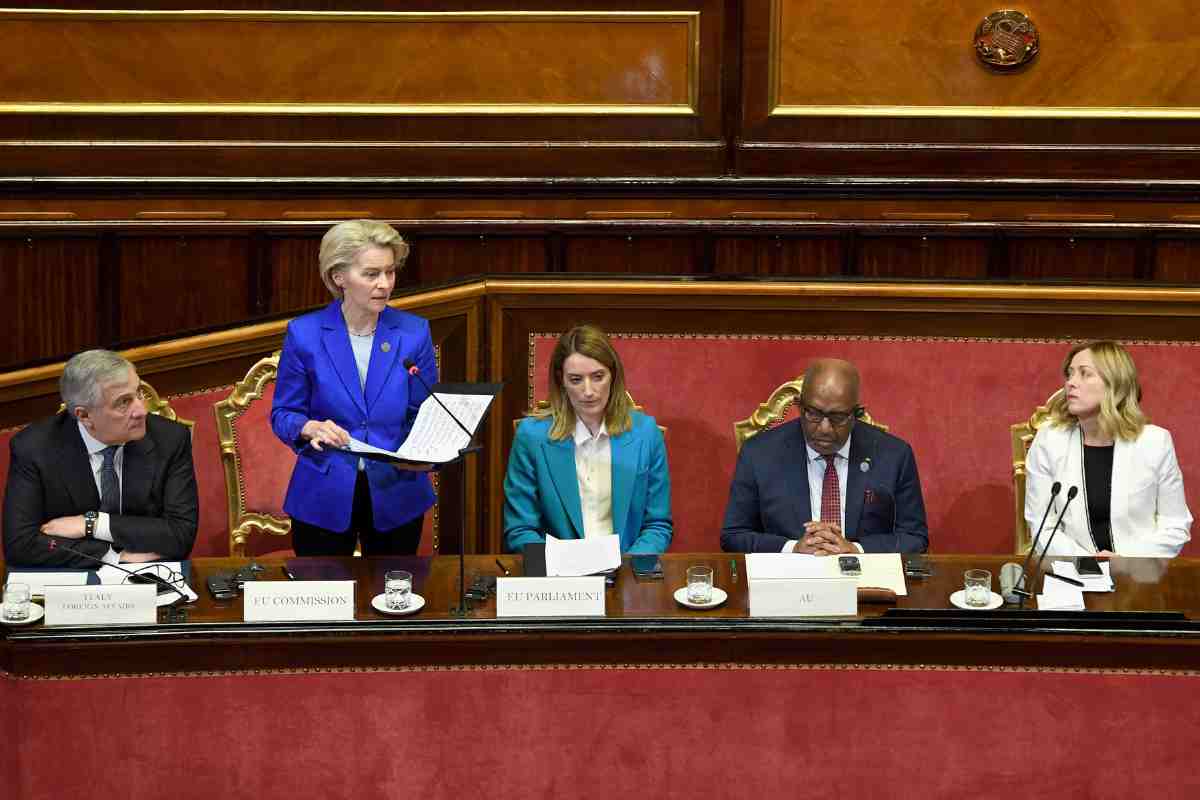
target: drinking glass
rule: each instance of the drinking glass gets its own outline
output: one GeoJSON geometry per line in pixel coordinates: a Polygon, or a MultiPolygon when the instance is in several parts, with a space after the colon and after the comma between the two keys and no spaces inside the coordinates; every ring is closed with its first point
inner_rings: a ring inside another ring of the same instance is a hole
{"type": "Polygon", "coordinates": [[[964,571],[964,595],[965,601],[968,606],[980,608],[988,606],[991,600],[991,574],[988,570],[972,569],[964,571]]]}
{"type": "Polygon", "coordinates": [[[386,571],[385,578],[385,585],[386,605],[389,610],[397,611],[407,609],[410,605],[412,585],[412,574],[402,570],[386,571]]]}
{"type": "Polygon", "coordinates": [[[708,604],[712,602],[713,575],[713,567],[697,565],[687,568],[687,593],[688,601],[694,604],[708,604]]]}
{"type": "Polygon", "coordinates": [[[3,595],[3,620],[13,622],[22,622],[28,619],[30,614],[31,591],[28,584],[17,582],[10,582],[5,585],[3,595]]]}

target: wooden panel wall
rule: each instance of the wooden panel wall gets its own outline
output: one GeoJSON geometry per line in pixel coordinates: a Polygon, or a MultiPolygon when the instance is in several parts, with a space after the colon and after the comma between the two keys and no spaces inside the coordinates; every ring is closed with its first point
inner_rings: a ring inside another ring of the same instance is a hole
{"type": "Polygon", "coordinates": [[[282,317],[328,300],[316,272],[317,241],[332,221],[363,216],[394,221],[415,244],[398,293],[489,275],[541,275],[578,279],[596,275],[1190,285],[1200,282],[1200,91],[1187,77],[1200,71],[1200,38],[1176,3],[1152,0],[1135,7],[1042,0],[1023,7],[1043,32],[1042,52],[1032,65],[1014,74],[989,73],[973,56],[973,28],[995,6],[979,1],[834,4],[825,0],[524,0],[516,5],[496,0],[363,0],[348,4],[235,0],[210,11],[189,11],[185,2],[122,3],[75,0],[54,4],[15,0],[0,15],[0,43],[10,58],[0,65],[0,284],[14,311],[0,319],[0,372],[53,361],[88,346],[124,347],[282,317]]]}
{"type": "Polygon", "coordinates": [[[0,175],[97,175],[213,176],[722,174],[722,79],[726,56],[725,3],[720,0],[655,0],[644,2],[526,0],[520,3],[365,0],[341,5],[309,0],[277,4],[233,0],[204,11],[187,10],[190,4],[69,2],[55,9],[18,1],[0,13],[0,50],[10,56],[0,66],[0,175]]]}
{"type": "MultiPolygon", "coordinates": [[[[541,220],[395,221],[414,246],[396,289],[398,294],[490,276],[521,275],[577,279],[599,276],[860,280],[1074,283],[1156,286],[1200,285],[1200,226],[1184,224],[918,222],[905,220],[622,220],[541,220]]],[[[289,224],[161,223],[152,226],[62,223],[38,225],[34,235],[18,235],[21,225],[0,222],[0,286],[13,312],[0,318],[0,336],[12,345],[0,350],[0,373],[61,359],[90,346],[121,348],[281,317],[330,301],[317,272],[317,249],[328,220],[289,224]]]]}

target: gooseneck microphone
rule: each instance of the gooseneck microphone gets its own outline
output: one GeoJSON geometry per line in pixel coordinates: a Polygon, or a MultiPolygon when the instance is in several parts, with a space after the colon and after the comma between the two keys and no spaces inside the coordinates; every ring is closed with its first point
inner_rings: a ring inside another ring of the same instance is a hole
{"type": "Polygon", "coordinates": [[[1035,575],[1040,571],[1044,560],[1055,535],[1061,526],[1063,520],[1072,501],[1079,494],[1077,486],[1073,486],[1068,490],[1066,502],[1058,518],[1040,558],[1039,559],[1035,571],[1035,575]]]}
{"type": "Polygon", "coordinates": [[[420,368],[409,358],[405,358],[403,364],[405,368],[411,376],[416,377],[429,394],[446,412],[450,417],[468,436],[468,446],[473,434],[462,422],[440,399],[420,374],[420,368]]]}
{"type": "Polygon", "coordinates": [[[152,572],[143,573],[130,570],[118,564],[111,564],[82,551],[67,545],[61,539],[50,537],[48,549],[52,550],[61,549],[104,566],[111,566],[129,575],[131,582],[145,584],[157,584],[157,594],[164,594],[169,591],[177,594],[186,604],[188,596],[171,582],[152,572]]]}
{"type": "MultiPolygon", "coordinates": [[[[1047,502],[1042,519],[1036,534],[1032,541],[1030,549],[1019,568],[1020,572],[1013,583],[1009,592],[1003,592],[1004,586],[1004,580],[1002,576],[1001,588],[1007,602],[1012,602],[1010,594],[1024,598],[1033,596],[1025,587],[1028,566],[1031,558],[1035,552],[1049,514],[1053,507],[1054,501],[1061,491],[1062,486],[1060,482],[1054,481],[1050,491],[1050,496],[1047,502]]],[[[1004,576],[1005,570],[1011,564],[1004,564],[1001,569],[1001,575],[1004,576]]],[[[1011,576],[1014,570],[1008,570],[1011,576]]],[[[1014,562],[1011,567],[1017,567],[1014,562]]]]}

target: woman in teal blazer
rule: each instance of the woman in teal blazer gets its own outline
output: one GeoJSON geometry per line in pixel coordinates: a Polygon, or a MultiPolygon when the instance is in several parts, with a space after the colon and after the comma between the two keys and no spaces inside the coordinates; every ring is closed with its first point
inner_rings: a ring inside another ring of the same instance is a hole
{"type": "Polygon", "coordinates": [[[622,553],[661,553],[669,547],[673,532],[670,502],[670,483],[664,440],[654,419],[635,410],[626,391],[622,363],[605,335],[593,326],[578,326],[561,337],[550,360],[550,410],[520,422],[511,449],[505,481],[505,547],[517,552],[526,544],[544,541],[547,533],[561,540],[603,535],[618,535],[622,553]]]}

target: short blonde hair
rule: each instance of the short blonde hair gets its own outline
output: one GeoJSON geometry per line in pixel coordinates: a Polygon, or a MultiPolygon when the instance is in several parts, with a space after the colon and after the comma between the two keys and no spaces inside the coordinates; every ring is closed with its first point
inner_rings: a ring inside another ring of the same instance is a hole
{"type": "MultiPolygon", "coordinates": [[[[1074,357],[1085,349],[1091,352],[1098,373],[1104,382],[1105,390],[1100,406],[1099,423],[1101,431],[1108,437],[1130,441],[1136,439],[1148,421],[1140,407],[1142,392],[1135,364],[1126,350],[1115,341],[1101,340],[1077,345],[1069,351],[1063,362],[1062,371],[1065,378],[1074,357]]],[[[1051,423],[1057,427],[1067,427],[1077,424],[1079,420],[1067,410],[1066,391],[1052,399],[1048,409],[1051,423]]]]}
{"type": "Polygon", "coordinates": [[[576,353],[595,360],[609,370],[611,378],[610,392],[605,412],[605,426],[610,437],[631,430],[633,404],[626,390],[623,367],[619,357],[606,335],[597,326],[581,325],[573,328],[560,337],[552,354],[549,366],[549,408],[538,416],[551,416],[554,420],[548,435],[551,440],[563,440],[573,435],[577,423],[575,413],[564,388],[564,365],[567,358],[576,353]]]}
{"type": "Polygon", "coordinates": [[[396,270],[402,269],[411,248],[391,225],[373,220],[350,220],[335,225],[326,232],[322,239],[319,254],[319,270],[322,281],[334,297],[339,299],[343,298],[343,290],[333,281],[333,275],[349,268],[365,248],[372,246],[392,249],[396,270]]]}

